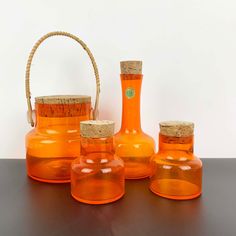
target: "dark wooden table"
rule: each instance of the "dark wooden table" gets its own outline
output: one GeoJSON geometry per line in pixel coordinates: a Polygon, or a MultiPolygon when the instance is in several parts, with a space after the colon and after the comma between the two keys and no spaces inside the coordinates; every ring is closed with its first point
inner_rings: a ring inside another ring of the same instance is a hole
{"type": "Polygon", "coordinates": [[[126,195],[120,200],[114,203],[105,205],[95,206],[88,205],[77,202],[70,196],[70,184],[49,184],[37,182],[26,177],[25,160],[6,160],[2,159],[0,162],[0,236],[87,236],[105,236],[109,235],[120,236],[153,236],[165,236],[169,235],[180,236],[236,236],[236,159],[203,159],[204,169],[203,190],[203,194],[200,198],[189,201],[174,201],[161,198],[151,193],[148,188],[148,180],[126,181],[126,195]]]}

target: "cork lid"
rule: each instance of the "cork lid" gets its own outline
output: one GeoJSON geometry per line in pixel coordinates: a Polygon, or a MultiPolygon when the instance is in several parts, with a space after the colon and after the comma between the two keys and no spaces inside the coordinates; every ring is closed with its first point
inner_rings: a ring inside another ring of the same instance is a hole
{"type": "Polygon", "coordinates": [[[194,123],[190,122],[182,121],[164,121],[166,122],[162,122],[158,125],[160,125],[160,134],[167,136],[176,137],[185,137],[192,136],[194,132],[194,123]]]}
{"type": "Polygon", "coordinates": [[[87,120],[89,121],[84,121],[80,122],[80,133],[82,137],[91,138],[99,138],[110,137],[114,135],[114,125],[115,125],[114,121],[106,120],[87,120]]]}
{"type": "Polygon", "coordinates": [[[43,96],[37,97],[35,98],[35,102],[39,104],[74,104],[85,103],[89,103],[91,102],[91,98],[90,96],[82,95],[54,95],[52,96],[43,96]]]}
{"type": "Polygon", "coordinates": [[[121,74],[142,74],[142,61],[122,61],[120,62],[121,74]]]}

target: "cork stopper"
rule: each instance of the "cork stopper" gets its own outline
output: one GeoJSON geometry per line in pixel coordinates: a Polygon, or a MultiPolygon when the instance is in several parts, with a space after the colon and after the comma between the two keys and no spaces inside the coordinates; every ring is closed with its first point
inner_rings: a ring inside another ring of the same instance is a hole
{"type": "Polygon", "coordinates": [[[180,121],[165,121],[167,122],[162,122],[158,125],[160,125],[160,134],[167,136],[174,137],[185,137],[192,136],[194,132],[194,123],[190,122],[180,121]]]}
{"type": "Polygon", "coordinates": [[[142,61],[122,61],[120,62],[121,74],[142,74],[142,61]]]}
{"type": "Polygon", "coordinates": [[[114,123],[113,121],[105,120],[87,120],[89,121],[84,121],[80,122],[80,133],[82,137],[91,138],[101,138],[110,137],[114,135],[114,123]]]}
{"type": "Polygon", "coordinates": [[[87,103],[91,103],[91,98],[90,96],[82,95],[55,95],[51,96],[43,96],[37,97],[35,98],[35,102],[38,104],[76,104],[87,103]]]}

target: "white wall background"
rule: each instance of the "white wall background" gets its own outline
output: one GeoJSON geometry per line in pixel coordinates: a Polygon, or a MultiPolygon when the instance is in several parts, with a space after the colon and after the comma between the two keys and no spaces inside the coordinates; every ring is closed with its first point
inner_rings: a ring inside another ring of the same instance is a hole
{"type": "MultiPolygon", "coordinates": [[[[1,0],[0,15],[0,27],[1,31],[0,50],[0,158],[24,158],[24,135],[31,129],[26,120],[26,103],[24,91],[24,79],[25,67],[29,51],[38,38],[49,31],[60,30],[71,32],[82,38],[90,48],[96,59],[99,67],[101,79],[101,89],[100,118],[113,119],[117,122],[116,129],[120,127],[121,109],[121,92],[119,76],[119,61],[129,59],[143,60],[143,69],[144,77],[142,91],[142,128],[157,140],[158,129],[158,122],[162,120],[182,119],[192,121],[196,123],[195,140],[195,153],[200,157],[236,157],[236,13],[236,0],[148,0],[144,1],[122,0],[117,1],[107,0],[92,1],[70,0],[66,1],[54,0],[25,0],[5,1],[1,0]]],[[[32,96],[59,94],[85,94],[95,96],[95,84],[91,65],[87,56],[80,46],[66,38],[51,38],[39,49],[33,62],[32,73],[32,96]]]]}

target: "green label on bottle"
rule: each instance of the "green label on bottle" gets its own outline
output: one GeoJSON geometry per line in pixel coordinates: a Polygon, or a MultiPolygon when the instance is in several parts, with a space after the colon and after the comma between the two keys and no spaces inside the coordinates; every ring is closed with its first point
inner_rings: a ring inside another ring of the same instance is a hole
{"type": "Polygon", "coordinates": [[[134,88],[130,87],[128,87],[125,92],[126,97],[129,99],[133,98],[135,96],[135,92],[134,88]]]}

